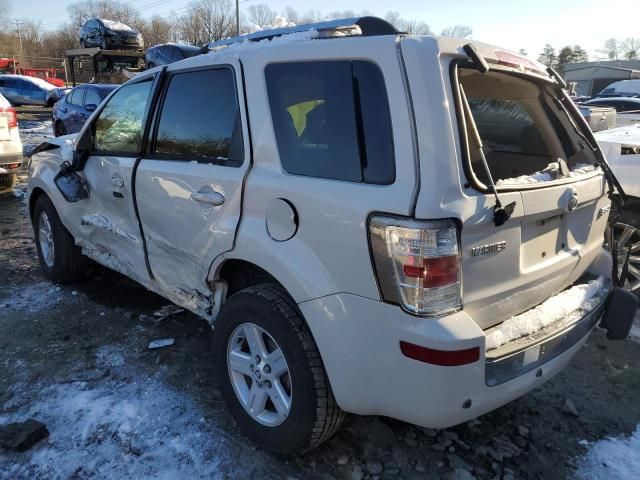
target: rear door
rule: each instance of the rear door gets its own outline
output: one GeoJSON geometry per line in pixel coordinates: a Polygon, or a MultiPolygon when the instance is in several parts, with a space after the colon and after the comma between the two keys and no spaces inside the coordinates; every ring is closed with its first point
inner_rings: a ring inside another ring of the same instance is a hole
{"type": "Polygon", "coordinates": [[[196,311],[209,305],[209,291],[206,282],[209,267],[216,256],[232,248],[240,215],[243,179],[249,167],[248,133],[241,114],[244,110],[239,63],[184,70],[169,69],[163,97],[157,108],[149,151],[141,161],[136,174],[136,197],[147,246],[150,269],[161,290],[175,302],[196,311]]]}

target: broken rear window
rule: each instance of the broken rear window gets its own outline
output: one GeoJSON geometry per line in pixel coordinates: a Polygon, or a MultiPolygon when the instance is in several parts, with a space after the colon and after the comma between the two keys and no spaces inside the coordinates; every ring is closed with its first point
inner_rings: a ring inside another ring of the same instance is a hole
{"type": "MultiPolygon", "coordinates": [[[[530,80],[523,76],[493,70],[485,75],[472,68],[459,68],[458,80],[462,88],[461,94],[466,96],[473,118],[483,143],[482,147],[493,179],[498,187],[519,186],[576,177],[594,170],[595,155],[562,103],[559,93],[550,86],[530,80]]],[[[479,146],[469,131],[470,119],[465,118],[464,124],[467,129],[468,149],[471,172],[481,187],[485,188],[491,183],[483,166],[479,146]]]]}

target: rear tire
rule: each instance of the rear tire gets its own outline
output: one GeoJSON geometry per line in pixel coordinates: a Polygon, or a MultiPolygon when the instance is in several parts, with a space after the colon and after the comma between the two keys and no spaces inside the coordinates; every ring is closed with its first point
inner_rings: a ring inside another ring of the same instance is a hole
{"type": "Polygon", "coordinates": [[[329,438],[338,430],[345,416],[335,400],[315,342],[295,302],[278,286],[271,284],[264,284],[244,289],[231,296],[223,306],[215,324],[214,333],[214,366],[222,395],[240,430],[265,450],[286,456],[301,454],[316,447],[329,438]],[[254,348],[248,347],[252,331],[257,332],[267,355],[261,355],[261,361],[256,358],[254,348]],[[240,372],[236,366],[230,367],[229,358],[239,358],[238,353],[246,362],[255,358],[254,364],[240,372]],[[278,362],[279,368],[268,366],[276,351],[280,352],[284,362],[278,362]],[[250,407],[258,405],[259,411],[253,414],[249,413],[250,407]],[[286,398],[285,405],[288,409],[282,407],[281,398],[286,398]],[[287,371],[276,378],[276,371],[287,371]],[[246,395],[243,404],[241,388],[246,395]],[[258,365],[263,369],[256,375],[258,365]],[[256,398],[263,398],[262,403],[256,398]]]}
{"type": "Polygon", "coordinates": [[[80,248],[76,246],[73,238],[63,225],[53,205],[48,197],[43,194],[37,198],[34,208],[32,219],[38,257],[44,276],[51,281],[62,284],[76,282],[85,276],[87,269],[87,259],[81,253],[80,248]]]}
{"type": "Polygon", "coordinates": [[[5,175],[0,175],[0,190],[11,189],[15,183],[16,178],[16,174],[7,174],[5,175]]]}

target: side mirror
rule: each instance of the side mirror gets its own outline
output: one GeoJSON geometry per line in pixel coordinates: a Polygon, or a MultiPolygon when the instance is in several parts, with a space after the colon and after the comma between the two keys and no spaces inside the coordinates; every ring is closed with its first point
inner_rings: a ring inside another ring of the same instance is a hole
{"type": "Polygon", "coordinates": [[[92,112],[96,110],[97,109],[97,105],[95,104],[89,104],[85,105],[85,110],[89,111],[87,112],[92,112]]]}

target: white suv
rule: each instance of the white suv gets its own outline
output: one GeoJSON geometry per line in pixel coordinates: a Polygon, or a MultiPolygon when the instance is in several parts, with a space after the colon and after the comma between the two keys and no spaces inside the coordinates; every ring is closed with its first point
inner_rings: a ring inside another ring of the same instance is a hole
{"type": "Polygon", "coordinates": [[[381,19],[366,17],[258,33],[213,44],[210,53],[143,72],[111,94],[77,135],[58,138],[40,146],[32,161],[28,194],[41,264],[47,278],[64,283],[82,278],[86,256],[130,277],[214,324],[216,374],[224,397],[241,430],[268,450],[289,454],[303,452],[326,440],[339,426],[345,413],[389,416],[423,426],[442,428],[466,421],[514,399],[551,378],[572,358],[602,315],[610,286],[610,259],[601,249],[609,205],[601,155],[574,105],[542,65],[499,48],[448,38],[402,35],[381,19]]]}
{"type": "Polygon", "coordinates": [[[23,153],[21,140],[19,134],[17,116],[17,112],[5,98],[0,93],[0,191],[11,188],[15,181],[16,175],[23,161],[23,153]]]}

